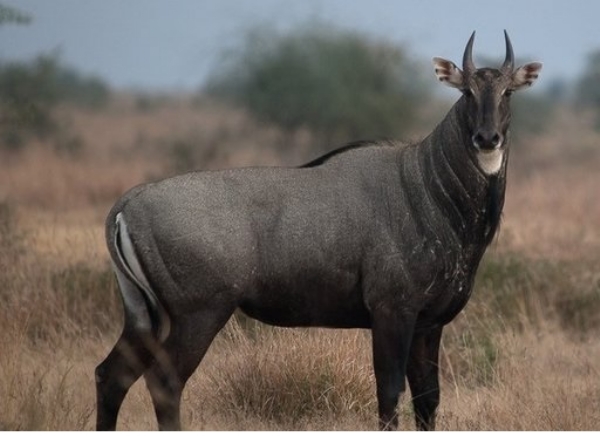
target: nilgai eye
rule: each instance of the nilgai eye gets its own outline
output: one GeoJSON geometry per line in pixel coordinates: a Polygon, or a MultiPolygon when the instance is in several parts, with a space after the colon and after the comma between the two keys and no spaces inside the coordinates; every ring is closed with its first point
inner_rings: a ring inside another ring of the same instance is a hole
{"type": "Polygon", "coordinates": [[[509,97],[512,95],[513,91],[514,90],[508,89],[506,89],[503,93],[504,96],[509,97]]]}

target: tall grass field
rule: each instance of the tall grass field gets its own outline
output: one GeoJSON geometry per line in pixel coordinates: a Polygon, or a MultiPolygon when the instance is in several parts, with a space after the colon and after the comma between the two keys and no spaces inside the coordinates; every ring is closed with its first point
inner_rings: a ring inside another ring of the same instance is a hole
{"type": "MultiPolygon", "coordinates": [[[[134,185],[186,170],[252,165],[300,164],[311,158],[311,133],[300,130],[292,136],[253,121],[247,113],[206,102],[191,102],[181,98],[142,110],[131,97],[114,98],[105,109],[92,111],[61,108],[81,142],[76,153],[54,148],[36,139],[17,153],[6,151],[0,155],[0,365],[0,430],[93,430],[95,422],[95,366],[104,359],[119,335],[123,320],[122,307],[104,244],[103,220],[118,195],[134,185]]],[[[486,254],[478,274],[473,296],[466,308],[444,331],[440,361],[442,398],[438,416],[438,430],[599,430],[600,422],[600,134],[593,129],[593,119],[564,110],[543,135],[521,136],[512,146],[506,201],[500,232],[486,254]]],[[[369,330],[275,329],[236,314],[216,339],[184,392],[182,415],[184,428],[191,430],[376,430],[377,412],[369,330]]],[[[129,392],[119,417],[118,430],[151,430],[157,427],[149,395],[141,379],[129,392]]],[[[403,429],[415,429],[409,390],[399,404],[403,429]]],[[[418,137],[433,127],[433,122],[413,135],[418,137]]]]}

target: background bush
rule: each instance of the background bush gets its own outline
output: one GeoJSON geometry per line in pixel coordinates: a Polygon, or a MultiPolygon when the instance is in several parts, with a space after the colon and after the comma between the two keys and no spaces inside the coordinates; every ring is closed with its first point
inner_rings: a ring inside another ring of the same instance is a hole
{"type": "Polygon", "coordinates": [[[228,59],[213,73],[206,90],[211,95],[231,101],[248,109],[260,120],[278,125],[285,131],[291,133],[301,128],[308,128],[325,143],[339,142],[354,139],[402,135],[414,124],[418,107],[428,95],[420,81],[418,67],[408,57],[403,49],[386,42],[376,41],[349,31],[333,30],[318,26],[309,26],[283,36],[272,31],[256,30],[251,33],[240,50],[230,53],[228,59]]]}
{"type": "Polygon", "coordinates": [[[57,54],[43,54],[28,62],[10,62],[0,63],[0,145],[6,149],[20,149],[29,138],[49,139],[57,136],[60,143],[66,134],[60,130],[60,123],[56,120],[55,110],[58,104],[64,102],[71,103],[79,107],[94,108],[102,107],[109,99],[109,87],[98,78],[86,76],[70,68],[61,65],[57,54]]]}

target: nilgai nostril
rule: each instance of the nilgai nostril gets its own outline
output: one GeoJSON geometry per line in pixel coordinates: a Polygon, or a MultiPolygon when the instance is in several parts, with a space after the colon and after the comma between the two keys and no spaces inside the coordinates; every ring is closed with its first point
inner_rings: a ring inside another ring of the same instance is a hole
{"type": "Polygon", "coordinates": [[[502,145],[502,136],[498,132],[478,131],[473,137],[473,144],[478,148],[484,150],[492,150],[497,148],[502,145]]]}
{"type": "Polygon", "coordinates": [[[380,429],[396,429],[398,422],[396,408],[407,379],[410,386],[418,429],[433,429],[440,396],[437,364],[442,328],[460,312],[470,297],[478,264],[498,227],[504,202],[511,92],[532,84],[542,65],[533,62],[515,70],[510,42],[506,34],[506,61],[501,69],[476,68],[472,60],[473,33],[465,50],[462,71],[451,61],[434,57],[437,77],[446,85],[460,89],[463,94],[439,125],[420,143],[406,145],[393,141],[367,141],[348,145],[297,168],[250,168],[190,173],[133,188],[116,202],[106,220],[106,238],[124,303],[125,321],[122,335],[106,359],[97,368],[97,430],[115,429],[120,406],[131,385],[143,374],[150,392],[160,430],[180,430],[180,402],[185,383],[198,366],[211,343],[237,307],[252,317],[273,325],[371,329],[380,429]],[[496,151],[483,151],[474,145],[473,137],[491,131],[490,144],[501,140],[496,151]]]}

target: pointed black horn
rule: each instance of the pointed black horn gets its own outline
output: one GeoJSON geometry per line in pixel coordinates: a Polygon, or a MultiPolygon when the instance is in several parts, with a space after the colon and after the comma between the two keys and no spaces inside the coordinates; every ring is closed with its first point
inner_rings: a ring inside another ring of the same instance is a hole
{"type": "Polygon", "coordinates": [[[474,40],[475,34],[474,30],[467,44],[463,57],[463,71],[469,73],[475,71],[476,68],[472,59],[472,48],[474,40]]]}
{"type": "Polygon", "coordinates": [[[512,45],[510,39],[506,30],[504,30],[505,39],[506,45],[506,55],[505,60],[501,68],[504,71],[508,72],[512,72],[514,68],[514,55],[512,45]]]}

